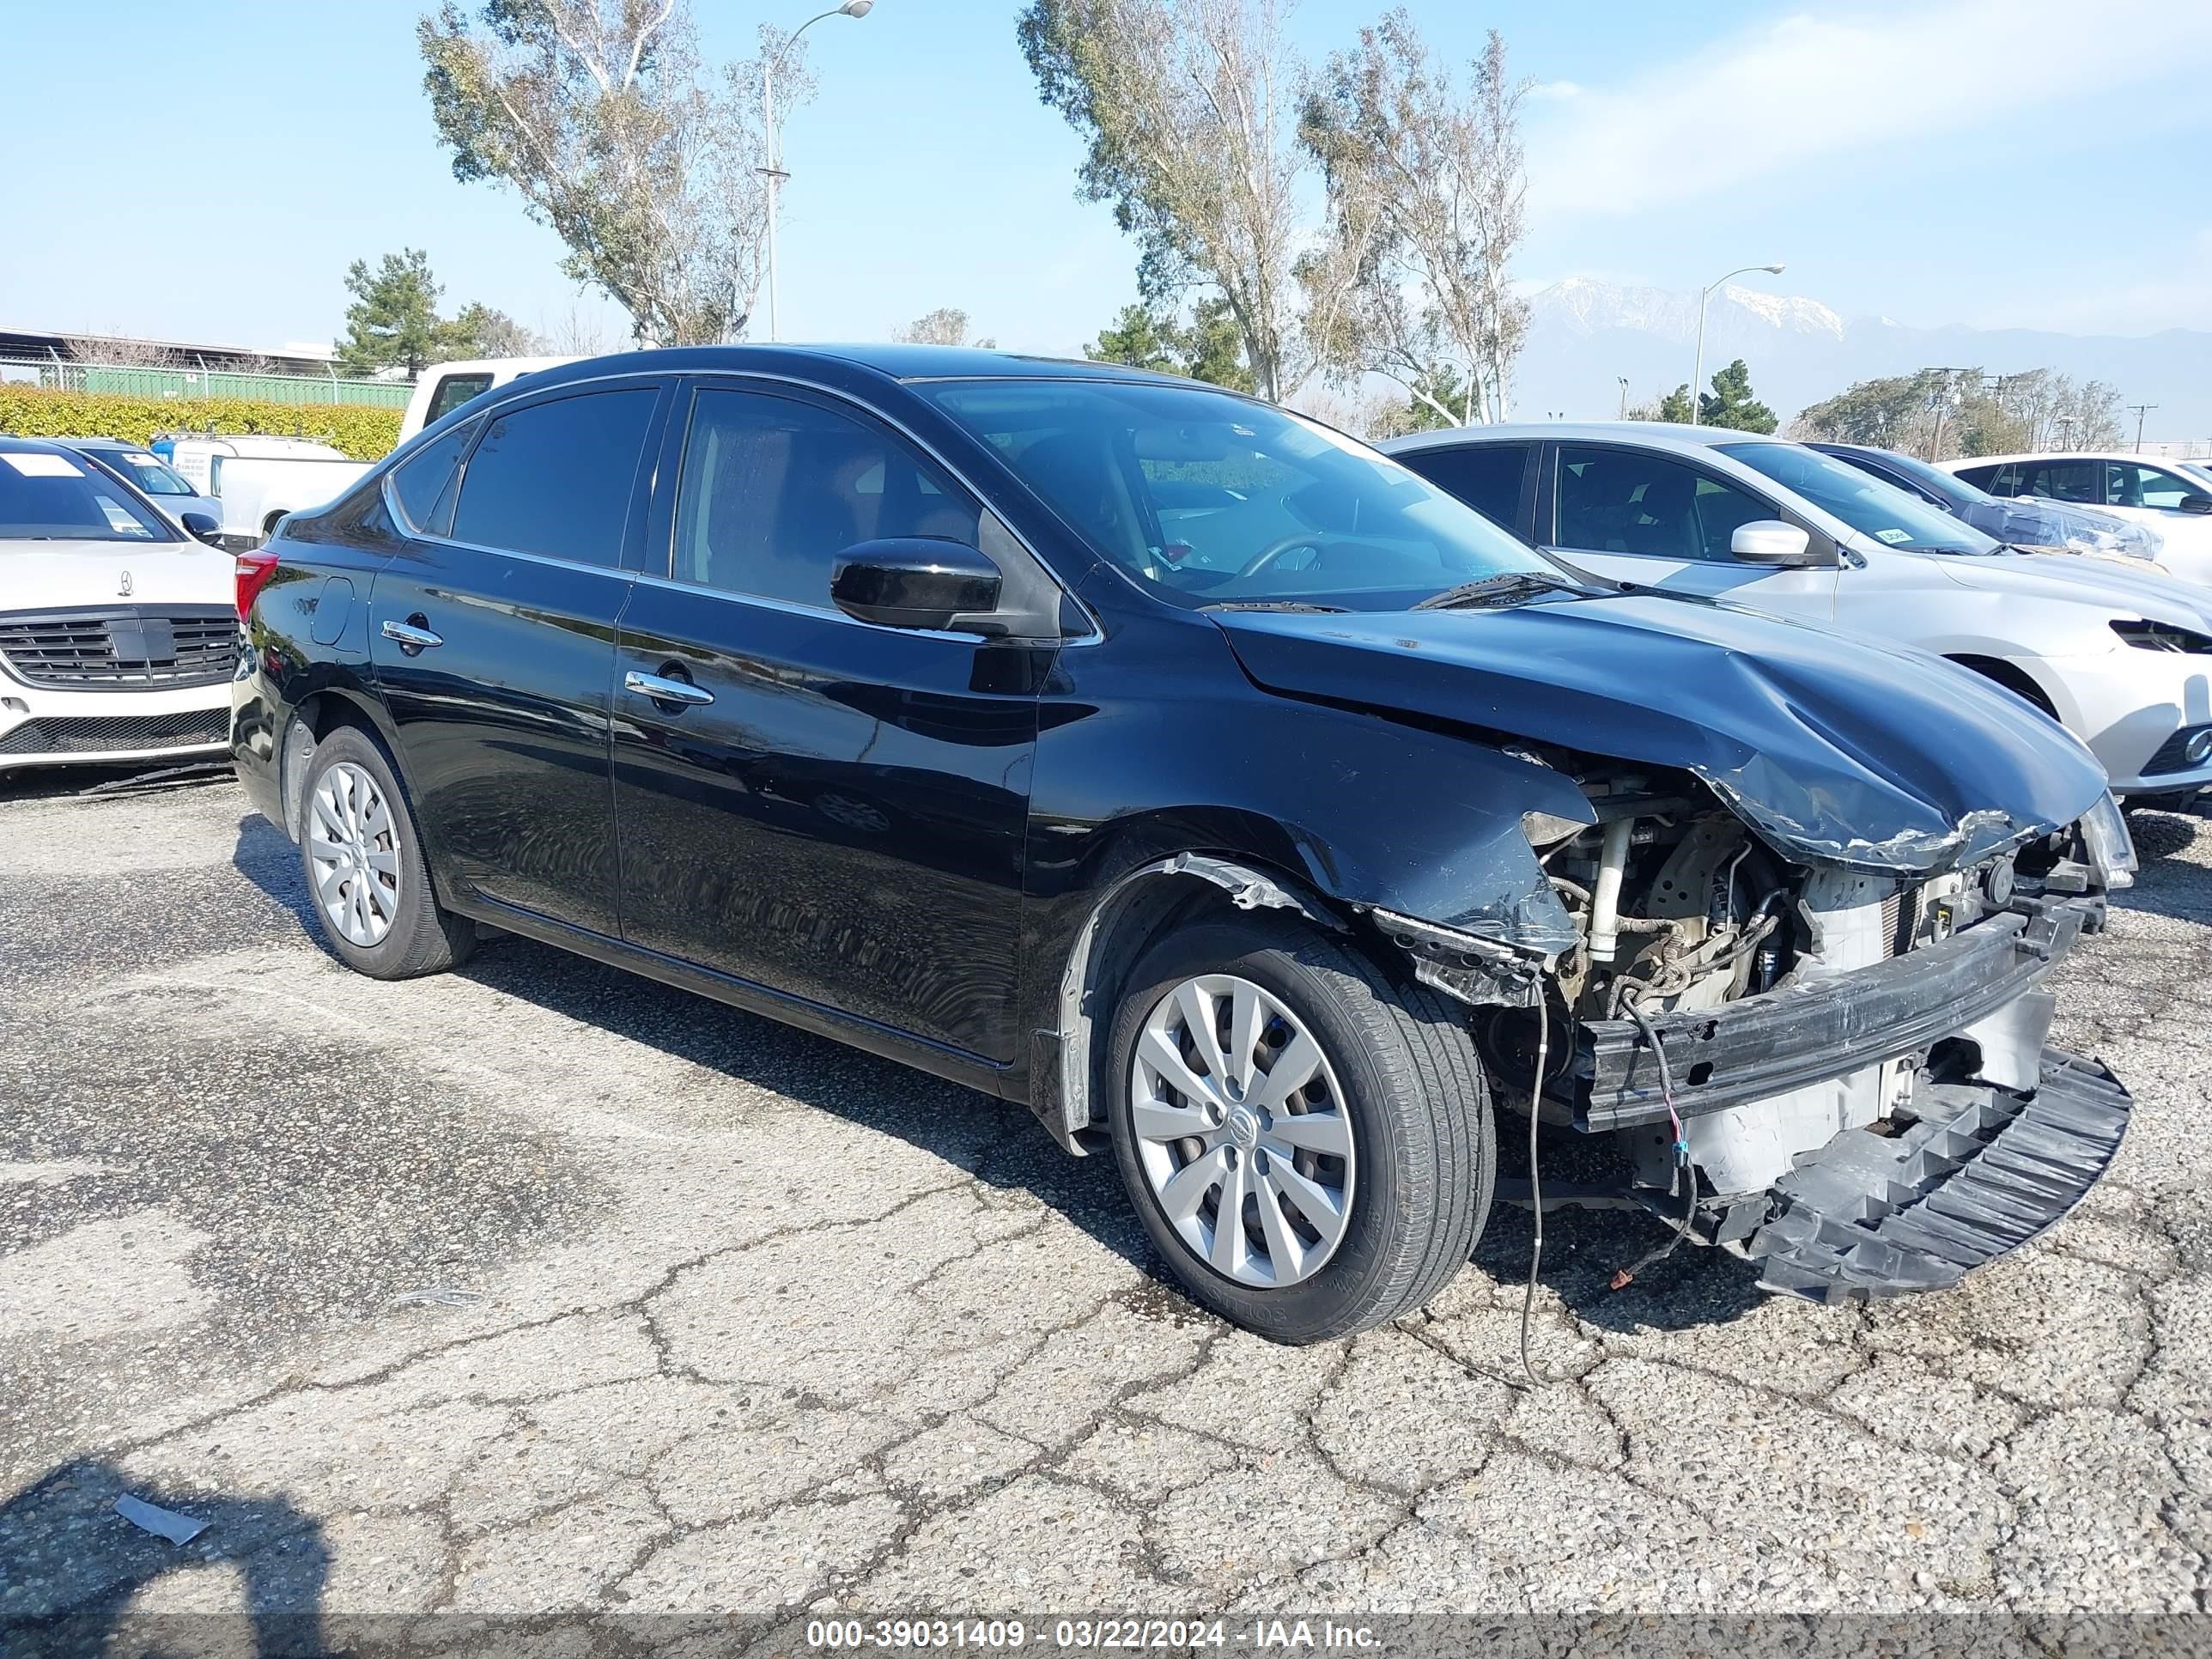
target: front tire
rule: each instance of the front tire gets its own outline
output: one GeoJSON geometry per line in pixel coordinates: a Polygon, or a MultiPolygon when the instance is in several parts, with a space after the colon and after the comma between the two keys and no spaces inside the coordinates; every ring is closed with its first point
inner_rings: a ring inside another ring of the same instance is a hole
{"type": "Polygon", "coordinates": [[[1177,932],[1139,961],[1109,1033],[1108,1117],[1117,1164],[1152,1245],[1195,1299],[1231,1322],[1285,1344],[1317,1342],[1376,1326],[1431,1299],[1467,1262],[1487,1218],[1495,1180],[1496,1131],[1482,1073],[1466,1026],[1452,1006],[1423,988],[1394,986],[1356,950],[1284,917],[1238,917],[1177,932]]]}
{"type": "Polygon", "coordinates": [[[341,726],[318,743],[308,767],[300,813],[300,845],[310,901],[324,936],[337,956],[351,968],[373,978],[397,980],[442,971],[465,961],[477,943],[472,923],[438,905],[422,854],[420,838],[389,761],[374,738],[356,727],[341,726]]]}

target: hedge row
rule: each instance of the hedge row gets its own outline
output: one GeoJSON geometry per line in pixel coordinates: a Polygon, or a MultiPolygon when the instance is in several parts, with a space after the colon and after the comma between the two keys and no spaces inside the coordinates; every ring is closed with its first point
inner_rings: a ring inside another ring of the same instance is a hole
{"type": "Polygon", "coordinates": [[[236,398],[174,398],[112,393],[70,392],[0,384],[0,432],[21,436],[108,437],[144,445],[163,432],[195,432],[231,436],[259,434],[307,437],[331,444],[354,459],[375,460],[397,446],[402,410],[357,405],[307,405],[236,398]]]}

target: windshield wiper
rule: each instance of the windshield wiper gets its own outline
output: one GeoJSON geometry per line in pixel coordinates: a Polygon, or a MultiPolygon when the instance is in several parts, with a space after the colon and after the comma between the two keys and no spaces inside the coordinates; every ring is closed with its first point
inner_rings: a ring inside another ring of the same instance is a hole
{"type": "Polygon", "coordinates": [[[1198,607],[1202,611],[1274,611],[1331,614],[1344,614],[1348,608],[1339,605],[1293,600],[1248,599],[1216,601],[1198,607]]]}
{"type": "Polygon", "coordinates": [[[1461,584],[1433,595],[1412,607],[1416,611],[1472,607],[1491,603],[1504,603],[1549,591],[1577,591],[1576,585],[1558,577],[1534,572],[1508,572],[1461,584]]]}

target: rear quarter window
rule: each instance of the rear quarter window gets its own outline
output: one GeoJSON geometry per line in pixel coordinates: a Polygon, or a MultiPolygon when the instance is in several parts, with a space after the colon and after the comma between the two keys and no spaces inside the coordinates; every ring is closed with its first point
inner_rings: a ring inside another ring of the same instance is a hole
{"type": "Polygon", "coordinates": [[[395,469],[391,479],[406,528],[416,533],[439,533],[438,506],[477,426],[471,422],[429,443],[395,469]]]}

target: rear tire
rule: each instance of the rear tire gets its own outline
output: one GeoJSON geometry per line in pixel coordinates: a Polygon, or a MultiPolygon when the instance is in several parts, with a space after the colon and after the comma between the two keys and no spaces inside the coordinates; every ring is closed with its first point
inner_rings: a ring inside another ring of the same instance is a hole
{"type": "Polygon", "coordinates": [[[421,841],[393,770],[380,744],[360,728],[341,726],[318,743],[307,769],[301,806],[299,842],[311,904],[325,940],[346,964],[368,976],[394,981],[446,970],[465,960],[477,942],[473,924],[438,905],[421,851],[421,841]]]}
{"type": "Polygon", "coordinates": [[[1495,1181],[1496,1131],[1485,1080],[1470,1035],[1455,1006],[1424,988],[1394,986],[1358,951],[1285,917],[1241,916],[1181,930],[1154,946],[1136,966],[1109,1034],[1107,1114],[1117,1164],[1152,1243],[1194,1299],[1231,1322],[1280,1343],[1310,1344],[1370,1328],[1433,1298],[1468,1261],[1488,1216],[1495,1181]],[[1212,1025],[1227,1076],[1215,1078],[1187,1009],[1212,1025]],[[1290,1090],[1287,1105],[1266,1079],[1304,1071],[1314,1049],[1320,1055],[1310,1083],[1290,1090]],[[1226,1239],[1217,1224],[1233,1190],[1241,1224],[1226,1239]],[[1349,1139],[1346,1158],[1314,1152],[1349,1139]],[[1315,1207],[1313,1218],[1296,1211],[1302,1196],[1315,1207]]]}

